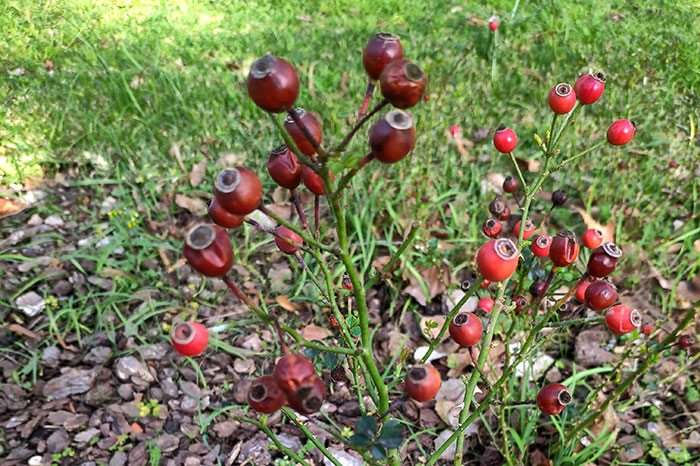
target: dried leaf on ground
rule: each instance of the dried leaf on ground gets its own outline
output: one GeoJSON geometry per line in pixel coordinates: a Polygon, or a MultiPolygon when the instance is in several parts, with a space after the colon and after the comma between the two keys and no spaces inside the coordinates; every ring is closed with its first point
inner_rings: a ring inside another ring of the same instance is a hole
{"type": "Polygon", "coordinates": [[[181,194],[177,194],[175,200],[176,205],[187,210],[193,214],[197,214],[202,213],[207,210],[205,203],[199,199],[189,197],[181,194]]]}
{"type": "Polygon", "coordinates": [[[191,186],[195,187],[199,185],[203,180],[206,173],[207,159],[202,159],[201,161],[194,165],[192,169],[189,174],[189,179],[191,186]]]}
{"type": "Polygon", "coordinates": [[[326,328],[318,326],[314,324],[310,324],[303,328],[301,332],[301,337],[308,341],[317,340],[322,340],[332,335],[332,332],[326,328]]]}
{"type": "Polygon", "coordinates": [[[179,143],[173,142],[170,149],[169,150],[169,154],[170,156],[175,158],[178,163],[178,165],[183,172],[187,172],[187,171],[183,162],[181,154],[179,147],[179,143]]]}
{"type": "Polygon", "coordinates": [[[22,206],[18,201],[2,198],[0,198],[0,218],[12,215],[16,213],[21,210],[22,206]]]}
{"type": "Polygon", "coordinates": [[[423,283],[418,278],[414,273],[406,273],[410,285],[403,290],[403,293],[414,297],[418,303],[424,306],[431,300],[446,290],[445,284],[449,285],[451,281],[448,268],[444,267],[440,270],[437,266],[431,266],[426,268],[424,267],[418,270],[423,283]],[[423,284],[427,287],[427,290],[424,289],[423,284]]]}

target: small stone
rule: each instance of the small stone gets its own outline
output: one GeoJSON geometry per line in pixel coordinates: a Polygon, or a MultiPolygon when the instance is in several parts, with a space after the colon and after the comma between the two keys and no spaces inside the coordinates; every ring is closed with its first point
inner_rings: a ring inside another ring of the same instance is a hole
{"type": "Polygon", "coordinates": [[[201,461],[199,458],[193,457],[187,457],[185,460],[184,465],[187,466],[199,466],[201,465],[201,461]]]}
{"type": "Polygon", "coordinates": [[[42,392],[44,396],[54,399],[67,397],[71,395],[87,392],[90,388],[96,377],[96,372],[89,370],[81,370],[72,368],[59,377],[49,380],[44,386],[42,392]]]}
{"type": "Polygon", "coordinates": [[[100,433],[99,429],[94,428],[90,428],[79,433],[74,437],[74,441],[79,444],[85,444],[89,442],[96,436],[100,433]]]}
{"type": "Polygon", "coordinates": [[[104,346],[98,346],[91,349],[84,359],[85,362],[95,365],[100,365],[104,363],[111,356],[112,352],[111,348],[104,346]]]}
{"type": "Polygon", "coordinates": [[[49,436],[46,441],[47,447],[47,451],[50,453],[58,453],[62,452],[67,448],[70,443],[70,438],[66,430],[62,429],[58,429],[49,436]]]}
{"type": "Polygon", "coordinates": [[[5,428],[11,429],[15,428],[22,424],[28,420],[28,414],[25,412],[15,416],[14,416],[9,419],[2,424],[5,428]]]}
{"type": "Polygon", "coordinates": [[[117,391],[124,401],[131,401],[133,398],[134,393],[133,388],[131,384],[123,384],[118,387],[117,391]]]}
{"type": "Polygon", "coordinates": [[[42,466],[43,464],[43,457],[39,455],[31,457],[28,461],[28,465],[31,466],[42,466]]]}
{"type": "Polygon", "coordinates": [[[27,222],[27,225],[32,226],[37,226],[43,223],[43,219],[40,215],[35,213],[30,218],[27,222]]]}
{"type": "Polygon", "coordinates": [[[302,444],[298,436],[292,436],[287,434],[281,433],[277,437],[281,444],[286,447],[294,451],[300,451],[302,448],[302,444]]]}
{"type": "Polygon", "coordinates": [[[237,430],[240,425],[238,421],[228,420],[215,424],[213,428],[219,438],[225,438],[229,437],[237,430]]]}
{"type": "Polygon", "coordinates": [[[117,451],[113,456],[109,462],[109,466],[122,466],[126,464],[127,458],[127,454],[122,451],[117,451]]]}
{"type": "Polygon", "coordinates": [[[179,440],[178,437],[172,434],[164,434],[155,439],[154,443],[158,447],[164,452],[167,453],[173,451],[177,449],[179,444],[179,440]]]}
{"type": "Polygon", "coordinates": [[[38,266],[38,264],[34,262],[30,261],[26,261],[22,263],[18,266],[18,270],[23,273],[26,273],[32,270],[33,268],[38,266]]]}
{"type": "Polygon", "coordinates": [[[103,200],[101,204],[101,208],[103,213],[106,213],[110,211],[115,210],[115,208],[118,202],[114,197],[110,196],[109,196],[103,200]]]}
{"type": "Polygon", "coordinates": [[[10,454],[5,458],[8,460],[17,460],[22,461],[26,460],[31,457],[36,451],[24,448],[16,448],[10,452],[10,454]]]}
{"type": "Polygon", "coordinates": [[[164,358],[170,350],[170,345],[162,343],[156,344],[147,346],[140,350],[141,357],[145,360],[160,360],[164,358]]]}
{"type": "Polygon", "coordinates": [[[115,372],[118,378],[123,381],[128,381],[131,376],[136,376],[148,381],[153,381],[152,377],[148,371],[139,360],[132,356],[126,356],[118,360],[115,366],[115,372]]]}
{"type": "Polygon", "coordinates": [[[180,422],[177,420],[173,419],[169,419],[164,423],[163,427],[164,431],[170,434],[174,433],[178,431],[180,426],[180,422]]]}
{"type": "Polygon", "coordinates": [[[180,409],[184,412],[188,414],[193,414],[198,411],[198,401],[195,399],[188,396],[184,396],[181,401],[180,405],[180,409]]]}
{"type": "Polygon", "coordinates": [[[176,398],[180,394],[177,386],[171,377],[167,377],[169,378],[161,379],[161,387],[165,395],[171,398],[176,398]]]}
{"type": "Polygon", "coordinates": [[[64,226],[64,220],[58,215],[51,215],[44,220],[44,224],[54,227],[64,226]]]}
{"type": "Polygon", "coordinates": [[[52,287],[52,294],[57,297],[63,297],[69,295],[73,290],[73,285],[70,281],[66,280],[60,280],[52,287]]]}
{"type": "Polygon", "coordinates": [[[99,277],[95,276],[88,277],[88,282],[106,291],[111,291],[114,286],[113,280],[99,277]]]}
{"type": "Polygon", "coordinates": [[[183,393],[195,399],[201,399],[202,395],[200,388],[194,383],[189,381],[182,382],[182,389],[183,393]]]}
{"type": "Polygon", "coordinates": [[[59,349],[55,346],[49,346],[43,352],[41,360],[43,365],[48,367],[55,368],[59,365],[59,358],[61,353],[59,349]]]}
{"type": "MultiPolygon", "coordinates": [[[[244,443],[241,447],[241,452],[239,458],[238,457],[239,464],[244,464],[249,462],[255,464],[271,464],[272,462],[270,451],[268,450],[269,441],[265,435],[257,435],[244,443]]],[[[361,463],[357,465],[360,466],[361,463]]]]}
{"type": "Polygon", "coordinates": [[[36,293],[32,291],[21,296],[16,299],[16,303],[17,307],[24,312],[27,316],[32,317],[39,313],[45,308],[46,302],[43,298],[36,293]]]}
{"type": "MultiPolygon", "coordinates": [[[[337,461],[343,466],[360,466],[365,464],[363,459],[355,452],[347,452],[343,450],[330,447],[328,450],[337,461]]],[[[333,463],[331,461],[324,457],[324,466],[333,466],[333,463]]]]}

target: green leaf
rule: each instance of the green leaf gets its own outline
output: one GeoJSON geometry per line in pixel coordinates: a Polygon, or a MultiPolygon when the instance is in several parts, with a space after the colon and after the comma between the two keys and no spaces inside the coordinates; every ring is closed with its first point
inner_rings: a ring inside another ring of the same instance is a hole
{"type": "Polygon", "coordinates": [[[384,460],[386,457],[386,449],[379,445],[375,444],[370,447],[370,452],[373,457],[378,460],[384,460]]]}
{"type": "Polygon", "coordinates": [[[307,357],[312,359],[321,354],[321,351],[316,349],[313,349],[307,348],[303,350],[305,351],[304,352],[307,357]]]}
{"type": "Polygon", "coordinates": [[[350,442],[354,445],[359,446],[368,446],[371,442],[373,440],[364,435],[360,434],[355,434],[350,438],[350,442]]]}
{"type": "Polygon", "coordinates": [[[384,424],[378,439],[379,444],[388,449],[394,449],[399,447],[403,441],[403,429],[400,423],[395,420],[390,420],[384,424]]]}
{"type": "Polygon", "coordinates": [[[327,369],[332,370],[338,365],[339,359],[337,354],[329,352],[328,351],[325,355],[324,360],[325,365],[327,369]]]}
{"type": "Polygon", "coordinates": [[[350,330],[350,334],[351,332],[352,336],[357,337],[361,335],[361,331],[360,327],[352,327],[350,330]]]}
{"type": "Polygon", "coordinates": [[[367,416],[363,416],[357,424],[356,429],[357,432],[366,436],[372,439],[376,436],[377,432],[377,426],[376,422],[373,417],[367,416]]]}

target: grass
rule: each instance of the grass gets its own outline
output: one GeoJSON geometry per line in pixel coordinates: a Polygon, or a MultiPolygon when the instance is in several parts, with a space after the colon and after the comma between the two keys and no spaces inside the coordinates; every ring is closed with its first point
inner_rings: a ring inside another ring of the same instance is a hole
{"type": "MultiPolygon", "coordinates": [[[[700,53],[697,48],[700,20],[696,1],[531,1],[459,2],[343,1],[321,2],[98,1],[8,0],[0,4],[0,110],[0,187],[10,195],[66,172],[86,204],[46,201],[0,225],[3,237],[16,229],[34,212],[80,222],[68,237],[39,232],[22,248],[45,245],[55,249],[57,263],[94,264],[94,275],[115,281],[110,291],[88,283],[85,292],[51,304],[47,311],[48,344],[104,330],[112,341],[120,330],[144,344],[154,340],[142,328],[158,333],[160,318],[169,312],[196,313],[226,301],[199,280],[190,280],[184,288],[161,273],[180,256],[181,237],[177,233],[188,217],[172,202],[177,193],[199,198],[209,197],[219,158],[232,155],[261,174],[269,203],[274,187],[264,168],[269,150],[280,143],[273,126],[245,95],[245,77],[251,61],[267,51],[286,58],[298,68],[303,87],[298,102],[323,116],[324,138],[333,142],[348,129],[361,101],[365,83],[360,56],[370,35],[383,29],[400,34],[407,54],[429,74],[429,100],[414,108],[419,138],[411,158],[394,166],[368,165],[356,178],[346,200],[352,211],[351,226],[359,268],[368,273],[376,255],[397,244],[414,219],[426,220],[417,249],[404,255],[407,272],[420,277],[420,268],[447,263],[453,272],[470,268],[491,195],[482,186],[487,173],[512,173],[507,159],[496,154],[488,140],[470,147],[467,157],[460,156],[446,134],[457,123],[465,134],[506,123],[520,134],[517,156],[531,160],[539,155],[532,133],[546,134],[551,117],[544,98],[556,82],[573,82],[582,71],[603,70],[609,79],[602,101],[585,109],[561,147],[573,155],[604,137],[607,126],[617,118],[633,118],[640,127],[630,147],[600,149],[561,172],[543,190],[566,189],[573,205],[583,206],[602,224],[614,221],[617,242],[629,249],[625,264],[631,289],[647,276],[649,262],[674,284],[697,274],[698,253],[693,244],[700,230],[697,173],[700,150],[692,132],[700,120],[700,53]],[[495,73],[492,81],[491,36],[485,22],[493,13],[501,17],[495,73]],[[186,178],[195,163],[208,160],[205,182],[193,189],[186,178]],[[115,199],[113,207],[95,210],[109,195],[115,199]],[[172,145],[179,145],[182,167],[172,154],[172,145]],[[104,237],[111,241],[105,249],[94,247],[104,237]],[[681,165],[675,170],[667,166],[672,159],[681,165]]],[[[271,279],[261,272],[271,241],[242,229],[234,234],[234,247],[241,264],[257,260],[247,271],[263,285],[271,279]]],[[[13,309],[15,297],[30,289],[49,296],[39,265],[23,277],[3,276],[10,293],[0,298],[0,308],[13,309]]],[[[668,315],[677,304],[674,294],[655,286],[636,290],[668,315]]],[[[308,280],[283,284],[290,300],[317,302],[317,296],[308,280]]],[[[559,208],[553,213],[552,228],[565,226],[580,232],[585,228],[579,215],[559,208]]],[[[41,346],[13,348],[31,362],[22,377],[35,379],[41,346]]],[[[366,155],[364,136],[359,136],[339,165],[366,155]]],[[[0,262],[30,261],[18,249],[0,249],[0,262]]],[[[388,307],[395,313],[418,310],[416,302],[394,309],[400,290],[393,289],[388,307]]],[[[549,208],[545,200],[534,208],[541,212],[549,208]]],[[[302,271],[290,263],[296,277],[302,271]]]]}

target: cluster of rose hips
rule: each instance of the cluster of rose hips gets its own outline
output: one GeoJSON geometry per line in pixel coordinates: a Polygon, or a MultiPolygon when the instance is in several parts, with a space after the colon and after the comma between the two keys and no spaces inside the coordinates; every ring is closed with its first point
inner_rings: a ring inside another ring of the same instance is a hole
{"type": "MultiPolygon", "coordinates": [[[[303,109],[294,107],[299,91],[299,78],[293,66],[284,59],[266,54],[253,63],[247,79],[247,90],[250,97],[261,109],[272,114],[287,112],[283,126],[295,147],[282,144],[270,152],[267,164],[269,175],[281,187],[289,189],[304,230],[308,226],[295,191],[302,182],[316,196],[316,221],[318,227],[318,197],[326,194],[327,187],[320,175],[321,166],[329,156],[337,155],[344,147],[326,152],[322,149],[323,134],[321,125],[315,116],[303,109]]],[[[221,277],[234,292],[248,304],[247,298],[227,275],[233,264],[233,250],[230,238],[223,228],[235,228],[246,222],[275,236],[275,243],[282,252],[296,256],[303,263],[299,250],[305,246],[302,237],[282,224],[272,231],[247,216],[257,209],[267,213],[262,201],[263,193],[261,181],[252,170],[240,165],[223,169],[216,178],[213,197],[208,210],[209,217],[214,224],[200,223],[193,226],[186,232],[183,253],[188,265],[207,277],[221,277]]],[[[396,108],[374,122],[369,131],[370,154],[360,161],[358,169],[374,158],[385,163],[395,163],[405,158],[415,145],[416,135],[411,114],[403,111],[417,104],[425,91],[426,76],[418,66],[406,59],[398,36],[380,32],[372,38],[364,49],[363,64],[369,76],[369,85],[361,113],[365,112],[375,84],[378,79],[383,99],[373,113],[389,103],[396,108]]],[[[319,410],[325,397],[325,386],[309,360],[300,354],[291,353],[282,340],[285,355],[276,362],[273,376],[263,376],[253,381],[248,396],[250,406],[261,413],[271,413],[287,404],[299,413],[309,414],[319,410]]],[[[205,326],[195,322],[185,322],[175,326],[171,333],[171,341],[176,351],[186,356],[197,356],[203,352],[209,340],[205,326]]],[[[345,143],[371,114],[353,129],[345,143]]],[[[335,177],[330,173],[332,184],[335,177]]]]}

